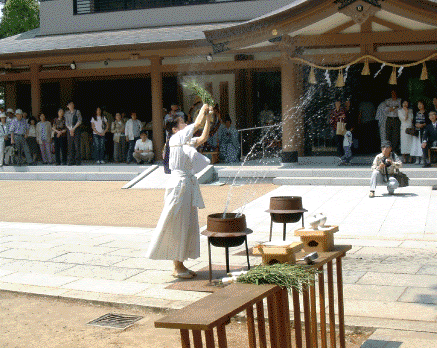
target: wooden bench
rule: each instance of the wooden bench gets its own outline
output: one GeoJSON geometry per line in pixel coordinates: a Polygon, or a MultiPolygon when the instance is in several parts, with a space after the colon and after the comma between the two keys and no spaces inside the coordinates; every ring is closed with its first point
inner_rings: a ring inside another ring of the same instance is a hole
{"type": "Polygon", "coordinates": [[[202,152],[203,155],[207,156],[207,155],[211,156],[211,164],[214,164],[219,162],[219,153],[218,151],[214,151],[212,152],[202,152]]]}
{"type": "MultiPolygon", "coordinates": [[[[226,327],[232,317],[245,311],[247,316],[248,348],[267,348],[266,324],[266,317],[269,322],[269,337],[270,347],[279,348],[303,347],[303,326],[305,330],[305,342],[307,348],[318,348],[318,333],[320,332],[321,348],[328,348],[324,272],[324,266],[327,265],[327,275],[330,347],[337,347],[337,332],[339,336],[339,348],[346,348],[345,339],[342,269],[342,259],[351,246],[344,246],[335,246],[333,251],[319,253],[319,257],[313,265],[306,265],[299,263],[305,267],[317,269],[321,272],[316,275],[318,286],[318,292],[315,284],[303,287],[301,298],[298,291],[293,288],[292,295],[295,336],[295,344],[292,345],[290,317],[289,298],[287,290],[275,285],[232,284],[178,311],[155,322],[155,328],[180,329],[182,348],[191,348],[190,329],[194,348],[200,348],[204,347],[202,340],[204,336],[206,348],[215,348],[215,343],[214,333],[216,333],[219,348],[227,348],[226,327]],[[335,287],[337,288],[338,316],[338,332],[335,321],[335,287]],[[336,260],[336,287],[334,281],[333,260],[336,260]],[[258,334],[256,336],[255,313],[258,324],[258,334]],[[267,303],[267,316],[265,315],[264,302],[265,298],[267,303]],[[303,306],[304,322],[301,322],[301,310],[303,306]],[[318,315],[320,320],[320,330],[318,326],[318,315]],[[319,310],[317,311],[317,301],[319,310]]],[[[297,258],[302,258],[305,254],[301,252],[296,254],[297,258]]]]}

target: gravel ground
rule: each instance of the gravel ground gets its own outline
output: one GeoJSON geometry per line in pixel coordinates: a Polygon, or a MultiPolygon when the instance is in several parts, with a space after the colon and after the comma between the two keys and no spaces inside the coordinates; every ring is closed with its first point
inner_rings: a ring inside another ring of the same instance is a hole
{"type": "MultiPolygon", "coordinates": [[[[64,182],[42,181],[0,181],[0,201],[7,205],[0,209],[0,220],[10,222],[26,222],[56,224],[68,224],[110,226],[140,227],[155,228],[163,207],[164,189],[149,190],[131,189],[127,190],[121,189],[125,182],[64,182]]],[[[259,184],[234,187],[230,190],[230,185],[218,186],[206,185],[201,187],[206,209],[199,209],[199,222],[201,227],[206,224],[207,215],[224,211],[229,191],[231,196],[228,212],[232,211],[276,188],[273,184],[259,184]]]]}
{"type": "MultiPolygon", "coordinates": [[[[167,313],[159,313],[146,309],[105,305],[100,305],[78,301],[69,301],[61,299],[40,297],[6,292],[0,292],[0,348],[139,348],[175,348],[180,347],[179,330],[154,329],[154,321],[167,313]],[[107,313],[142,316],[144,318],[125,330],[91,326],[85,324],[107,313]]],[[[226,328],[229,347],[238,348],[248,348],[246,322],[240,318],[232,321],[226,328]]],[[[364,341],[369,337],[372,331],[360,328],[355,328],[346,330],[346,343],[348,348],[359,348],[364,341]]]]}

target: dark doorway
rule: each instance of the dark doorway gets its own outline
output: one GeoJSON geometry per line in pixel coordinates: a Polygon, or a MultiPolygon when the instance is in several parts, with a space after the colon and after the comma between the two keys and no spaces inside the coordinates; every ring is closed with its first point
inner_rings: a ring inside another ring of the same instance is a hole
{"type": "Polygon", "coordinates": [[[52,82],[46,83],[41,84],[41,112],[45,114],[46,118],[51,121],[57,117],[57,111],[60,106],[60,86],[59,82],[52,82]]]}
{"type": "Polygon", "coordinates": [[[92,116],[94,116],[97,107],[105,107],[108,112],[114,115],[117,112],[125,112],[129,116],[132,111],[136,112],[140,120],[144,122],[150,122],[152,113],[151,96],[151,79],[147,77],[145,78],[120,79],[85,81],[76,81],[74,89],[74,101],[76,106],[81,112],[85,121],[90,122],[92,116]]]}
{"type": "Polygon", "coordinates": [[[32,108],[31,103],[31,84],[20,83],[18,84],[17,85],[17,94],[16,99],[17,97],[16,103],[17,109],[22,109],[23,111],[28,113],[29,117],[31,116],[35,116],[36,117],[38,115],[31,115],[32,108]]]}
{"type": "Polygon", "coordinates": [[[264,105],[267,104],[270,110],[274,112],[277,121],[281,120],[282,109],[281,84],[281,71],[270,71],[268,72],[254,72],[254,109],[253,111],[255,115],[256,125],[259,125],[259,116],[260,112],[264,109],[264,105]]]}

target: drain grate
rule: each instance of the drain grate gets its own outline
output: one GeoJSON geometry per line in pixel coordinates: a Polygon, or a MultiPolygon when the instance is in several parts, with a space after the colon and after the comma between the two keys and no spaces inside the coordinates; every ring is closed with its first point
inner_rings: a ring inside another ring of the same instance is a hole
{"type": "Polygon", "coordinates": [[[120,329],[125,329],[131,326],[136,322],[142,319],[144,317],[138,316],[124,315],[118,314],[108,313],[86,324],[89,325],[120,329]]]}

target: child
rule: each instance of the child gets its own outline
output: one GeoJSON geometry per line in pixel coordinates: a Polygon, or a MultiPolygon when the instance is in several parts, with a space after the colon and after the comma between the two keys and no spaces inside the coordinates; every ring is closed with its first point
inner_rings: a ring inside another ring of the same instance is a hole
{"type": "Polygon", "coordinates": [[[352,157],[352,144],[353,146],[352,128],[350,124],[346,122],[346,133],[344,134],[343,145],[344,152],[344,156],[341,157],[342,163],[341,161],[340,165],[350,165],[350,161],[352,157]]]}

